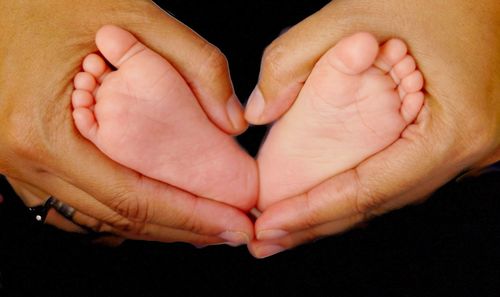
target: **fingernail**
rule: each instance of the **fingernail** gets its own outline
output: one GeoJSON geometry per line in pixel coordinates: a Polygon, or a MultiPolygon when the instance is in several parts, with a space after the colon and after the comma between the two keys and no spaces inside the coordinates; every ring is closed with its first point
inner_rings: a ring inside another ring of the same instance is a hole
{"type": "Polygon", "coordinates": [[[245,117],[249,122],[253,123],[257,123],[262,115],[263,112],[265,107],[265,101],[261,91],[257,86],[253,91],[249,98],[246,109],[245,113],[245,117]]]}
{"type": "Polygon", "coordinates": [[[256,257],[261,259],[264,258],[274,255],[281,252],[285,250],[282,246],[276,245],[266,245],[268,246],[264,246],[260,247],[256,253],[256,257]]]}
{"type": "Polygon", "coordinates": [[[246,125],[246,122],[244,118],[242,105],[236,95],[233,94],[229,99],[226,106],[228,115],[233,127],[237,130],[241,129],[242,127],[246,125]]]}
{"type": "Polygon", "coordinates": [[[250,240],[249,237],[246,233],[242,232],[232,231],[225,231],[219,235],[220,238],[226,241],[226,244],[233,246],[237,246],[245,244],[248,244],[250,240]]]}
{"type": "Polygon", "coordinates": [[[258,240],[261,241],[265,241],[278,239],[288,235],[288,232],[287,232],[283,230],[276,229],[272,230],[266,230],[258,232],[257,237],[258,240]]]}

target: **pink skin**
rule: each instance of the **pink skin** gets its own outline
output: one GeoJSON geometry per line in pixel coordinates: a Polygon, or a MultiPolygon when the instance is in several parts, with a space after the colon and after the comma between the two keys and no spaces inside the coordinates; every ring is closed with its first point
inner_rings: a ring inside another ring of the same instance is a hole
{"type": "Polygon", "coordinates": [[[83,71],[76,75],[74,81],[75,90],[72,95],[73,115],[76,127],[82,135],[93,143],[110,158],[142,174],[185,190],[199,196],[216,200],[247,210],[254,206],[257,198],[258,181],[255,161],[241,149],[234,139],[215,126],[208,118],[186,82],[169,62],[137,40],[132,34],[116,26],[105,26],[98,31],[96,38],[96,43],[101,55],[91,54],[83,60],[83,71]],[[106,61],[117,69],[111,70],[106,61]]]}
{"type": "Polygon", "coordinates": [[[391,39],[381,46],[371,34],[362,32],[343,39],[327,52],[319,61],[308,78],[295,103],[285,115],[275,123],[258,155],[260,179],[259,209],[264,210],[277,201],[304,193],[330,177],[352,168],[368,157],[382,150],[398,139],[403,130],[415,119],[423,103],[423,78],[412,56],[407,53],[407,48],[404,42],[398,39],[391,39]]]}

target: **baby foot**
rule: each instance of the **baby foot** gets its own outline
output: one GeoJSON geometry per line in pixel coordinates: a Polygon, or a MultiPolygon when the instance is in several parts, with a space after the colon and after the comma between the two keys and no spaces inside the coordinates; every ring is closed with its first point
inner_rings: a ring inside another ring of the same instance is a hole
{"type": "Polygon", "coordinates": [[[417,69],[414,58],[407,53],[407,48],[404,42],[398,39],[391,39],[381,46],[370,33],[357,33],[340,41],[321,58],[308,78],[296,101],[288,112],[273,126],[258,156],[258,162],[260,174],[260,185],[259,208],[264,209],[279,200],[303,193],[330,177],[354,167],[368,157],[380,151],[398,139],[401,133],[416,117],[423,103],[423,76],[417,69]]]}
{"type": "Polygon", "coordinates": [[[72,95],[73,115],[76,127],[84,137],[91,141],[103,152],[112,159],[142,174],[185,190],[199,196],[216,200],[247,210],[255,204],[257,193],[257,173],[255,161],[241,149],[234,139],[220,130],[209,120],[186,82],[169,62],[137,40],[132,34],[116,26],[105,26],[97,32],[96,41],[97,46],[104,59],[96,54],[90,54],[83,60],[83,72],[78,73],[74,80],[75,89],[72,95]],[[110,68],[105,61],[114,66],[116,70],[110,68]]]}

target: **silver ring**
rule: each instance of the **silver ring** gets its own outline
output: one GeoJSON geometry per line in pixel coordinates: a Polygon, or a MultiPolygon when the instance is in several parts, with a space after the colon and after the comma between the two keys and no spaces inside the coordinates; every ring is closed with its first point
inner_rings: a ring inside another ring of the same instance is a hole
{"type": "Polygon", "coordinates": [[[101,233],[97,232],[86,226],[84,226],[74,221],[74,214],[77,212],[74,208],[60,201],[51,195],[43,204],[38,206],[32,207],[28,207],[29,212],[37,224],[42,225],[45,223],[49,210],[52,208],[69,221],[83,229],[86,233],[81,235],[86,239],[92,241],[101,237],[107,235],[107,233],[101,233]]]}
{"type": "Polygon", "coordinates": [[[51,196],[41,205],[27,208],[37,223],[44,224],[46,220],[48,212],[52,208],[67,219],[73,222],[73,217],[75,213],[75,209],[68,205],[60,201],[52,196],[51,196]]]}
{"type": "Polygon", "coordinates": [[[68,205],[58,200],[52,196],[46,201],[46,204],[50,205],[50,207],[54,208],[57,212],[66,218],[71,221],[73,221],[73,217],[75,213],[75,209],[68,205]]]}

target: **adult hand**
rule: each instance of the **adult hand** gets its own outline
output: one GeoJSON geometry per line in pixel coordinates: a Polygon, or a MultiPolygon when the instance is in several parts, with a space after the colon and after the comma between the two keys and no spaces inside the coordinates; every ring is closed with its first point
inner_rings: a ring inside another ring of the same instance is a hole
{"type": "Polygon", "coordinates": [[[75,222],[99,231],[110,232],[129,238],[165,241],[182,241],[200,245],[227,242],[235,244],[243,243],[253,236],[253,225],[243,212],[221,203],[197,197],[170,186],[142,176],[113,162],[101,153],[75,130],[71,116],[70,99],[72,79],[78,71],[85,55],[96,50],[94,43],[95,32],[104,24],[112,23],[127,29],[170,61],[186,79],[212,121],[228,133],[237,134],[246,128],[241,113],[235,106],[236,100],[229,76],[227,62],[219,50],[160,9],[152,1],[138,0],[104,1],[93,0],[83,2],[57,1],[1,1],[0,6],[0,25],[2,31],[0,41],[0,172],[13,179],[29,185],[38,192],[52,195],[76,209],[75,222]]]}
{"type": "Polygon", "coordinates": [[[250,251],[257,257],[265,257],[308,241],[344,231],[369,218],[420,200],[463,171],[493,163],[500,159],[500,37],[498,30],[500,19],[500,4],[493,0],[476,3],[464,0],[456,0],[452,3],[435,0],[422,1],[400,0],[375,1],[371,0],[353,1],[337,0],[291,29],[271,44],[264,53],[259,83],[247,106],[246,117],[250,123],[263,124],[275,120],[289,108],[318,59],[341,38],[359,31],[373,32],[381,42],[391,37],[400,37],[406,41],[426,80],[426,103],[415,123],[406,129],[399,140],[383,151],[366,160],[354,168],[331,178],[304,194],[281,201],[266,209],[256,222],[255,229],[257,240],[250,245],[250,251]]]}
{"type": "MultiPolygon", "coordinates": [[[[9,183],[26,206],[31,207],[35,207],[43,205],[46,203],[48,194],[28,184],[12,178],[8,178],[9,183]]],[[[50,208],[43,223],[52,225],[66,232],[85,234],[89,233],[89,230],[82,226],[80,226],[65,217],[53,208],[50,208]]],[[[125,238],[111,234],[100,234],[94,237],[95,234],[91,234],[87,239],[91,240],[92,243],[109,246],[117,246],[121,244],[125,241],[125,238]]]]}

